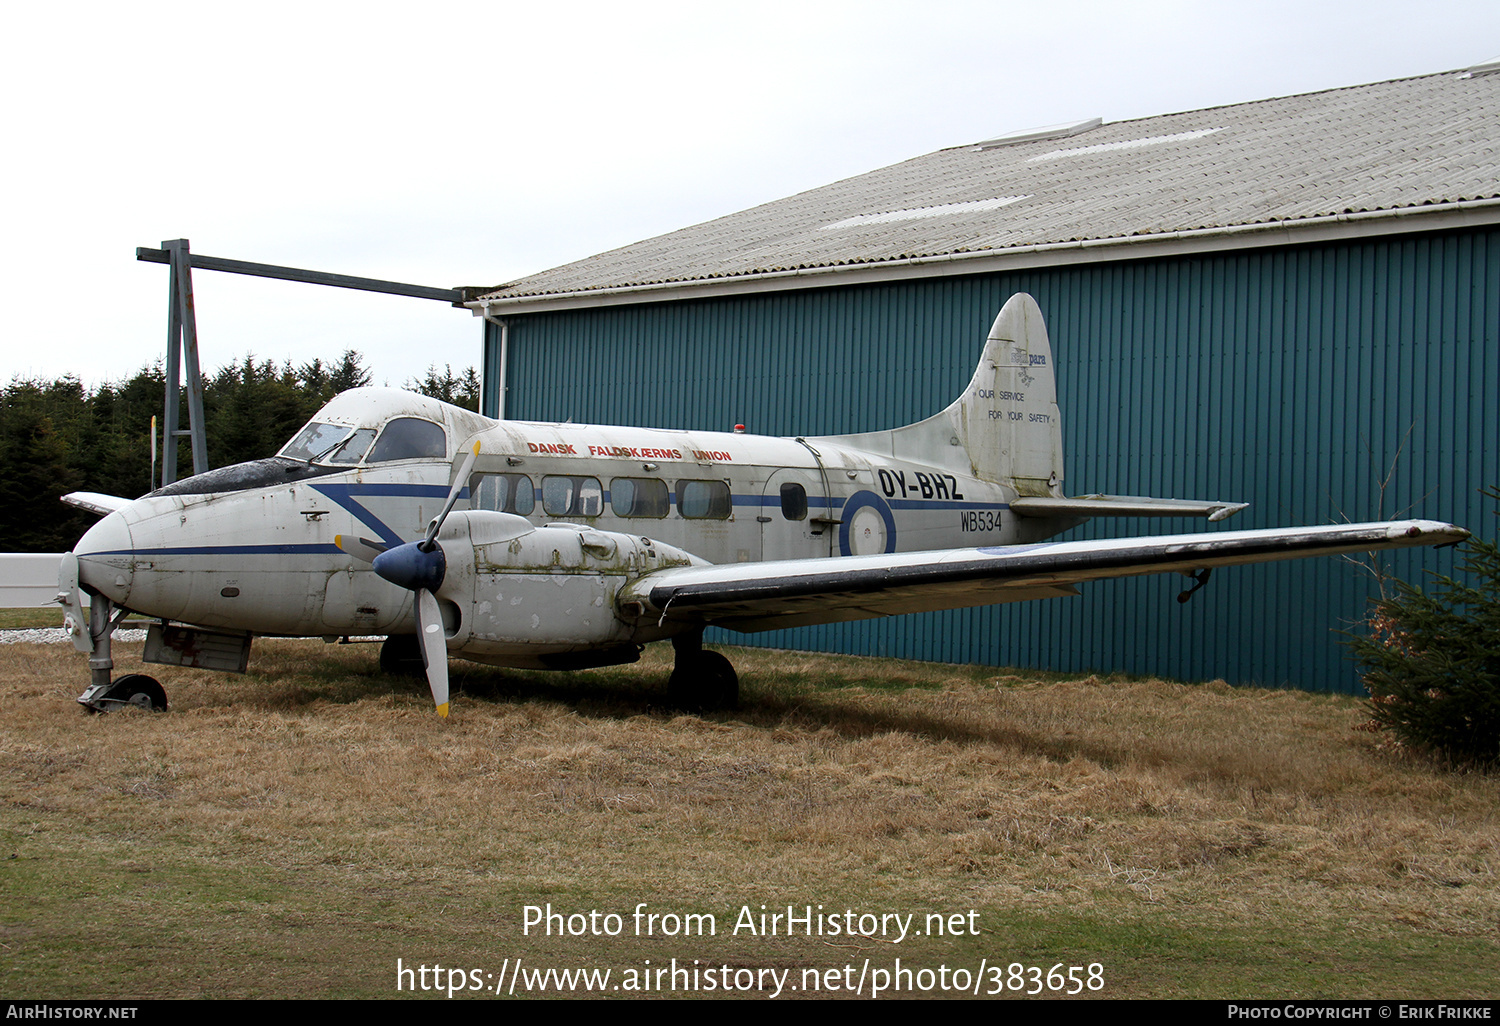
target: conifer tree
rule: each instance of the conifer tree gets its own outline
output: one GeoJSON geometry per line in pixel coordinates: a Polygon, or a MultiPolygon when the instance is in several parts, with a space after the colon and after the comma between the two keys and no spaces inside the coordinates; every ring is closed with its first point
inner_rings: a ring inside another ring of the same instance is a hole
{"type": "MultiPolygon", "coordinates": [[[[1364,682],[1370,694],[1370,714],[1377,729],[1389,731],[1399,743],[1456,764],[1494,765],[1500,758],[1500,548],[1494,541],[1469,540],[1457,568],[1464,578],[1436,575],[1427,590],[1400,581],[1393,596],[1377,603],[1367,620],[1368,636],[1350,636],[1349,645],[1361,666],[1364,682]]],[[[1500,491],[1484,493],[1500,499],[1500,491]]]]}
{"type": "MultiPolygon", "coordinates": [[[[60,503],[60,495],[79,488],[132,498],[155,488],[151,465],[152,417],[161,413],[166,378],[160,362],[123,382],[103,384],[91,390],[69,375],[50,382],[18,377],[0,388],[0,533],[10,539],[6,546],[17,551],[65,551],[95,520],[94,516],[60,503]]],[[[204,378],[204,400],[210,469],[271,456],[334,394],[371,383],[359,352],[349,349],[333,364],[316,359],[299,367],[246,356],[204,378]]],[[[441,392],[444,399],[477,410],[480,380],[472,367],[455,376],[449,367],[440,375],[433,368],[424,384],[441,392]]],[[[192,474],[189,446],[180,444],[177,477],[192,474]]],[[[189,423],[185,388],[179,406],[179,424],[185,429],[189,423]]]]}

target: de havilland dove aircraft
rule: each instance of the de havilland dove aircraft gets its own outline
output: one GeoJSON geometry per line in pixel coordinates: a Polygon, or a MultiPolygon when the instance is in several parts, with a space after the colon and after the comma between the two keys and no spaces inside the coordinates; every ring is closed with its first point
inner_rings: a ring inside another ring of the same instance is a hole
{"type": "Polygon", "coordinates": [[[724,656],[701,647],[706,625],[753,631],[1077,594],[1074,586],[1090,580],[1177,571],[1203,585],[1213,567],[1463,540],[1469,533],[1450,524],[1418,520],[1072,542],[1045,540],[1094,516],[1196,516],[1219,522],[1244,504],[1121,496],[1066,497],[1052,355],[1040,310],[1030,295],[1017,294],[998,313],[969,386],[945,411],[908,427],[846,436],[779,438],[754,435],[492,420],[415,394],[382,388],[358,388],[335,397],[276,456],[194,475],[133,500],[76,492],[66,500],[104,515],[63,559],[59,597],[77,649],[89,654],[93,681],[78,701],[100,711],[126,704],[165,709],[160,683],[140,673],[111,680],[110,636],[127,612],[151,619],[146,660],[244,672],[252,636],[387,636],[381,663],[388,668],[421,660],[439,713],[449,714],[448,657],[504,666],[573,669],[633,662],[647,643],[671,639],[676,651],[668,688],[674,701],[696,707],[731,706],[738,700],[738,677],[724,656]]]}

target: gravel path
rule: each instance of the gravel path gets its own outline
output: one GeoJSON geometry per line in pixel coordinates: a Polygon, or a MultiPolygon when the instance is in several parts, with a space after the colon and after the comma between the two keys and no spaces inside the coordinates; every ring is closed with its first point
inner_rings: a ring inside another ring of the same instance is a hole
{"type": "MultiPolygon", "coordinates": [[[[53,628],[36,628],[0,630],[0,644],[22,643],[57,644],[70,642],[69,635],[61,626],[53,628]]],[[[124,642],[144,641],[147,633],[145,629],[126,629],[114,631],[113,640],[124,642]]]]}

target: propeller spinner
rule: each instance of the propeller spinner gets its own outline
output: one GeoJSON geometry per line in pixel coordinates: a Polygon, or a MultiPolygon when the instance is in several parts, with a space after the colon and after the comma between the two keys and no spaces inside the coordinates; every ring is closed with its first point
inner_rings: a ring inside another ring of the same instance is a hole
{"type": "Polygon", "coordinates": [[[335,544],[350,556],[370,563],[381,578],[414,592],[420,646],[429,686],[439,715],[446,718],[449,712],[449,688],[446,644],[441,610],[436,594],[446,575],[446,556],[435,540],[464,487],[480,449],[478,441],[464,458],[443,508],[430,524],[426,536],[421,540],[390,547],[365,539],[337,534],[335,544]]]}

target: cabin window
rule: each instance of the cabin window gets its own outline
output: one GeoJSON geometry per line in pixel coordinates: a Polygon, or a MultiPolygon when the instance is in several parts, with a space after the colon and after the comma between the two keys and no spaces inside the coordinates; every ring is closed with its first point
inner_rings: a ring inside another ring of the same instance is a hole
{"type": "Polygon", "coordinates": [[[542,478],[542,489],[544,510],[550,516],[576,516],[591,517],[602,513],[603,500],[602,488],[597,478],[580,476],[549,475],[542,478]]]}
{"type": "Polygon", "coordinates": [[[442,427],[430,421],[414,418],[397,418],[385,426],[368,457],[367,462],[374,463],[417,458],[446,458],[447,452],[446,436],[442,427]]]}
{"type": "Polygon", "coordinates": [[[611,481],[610,499],[613,511],[617,516],[637,518],[662,518],[667,516],[670,510],[669,493],[665,482],[657,479],[644,478],[616,478],[611,481]]]}
{"type": "Polygon", "coordinates": [[[686,519],[728,519],[732,511],[732,502],[729,487],[725,482],[717,480],[682,480],[677,482],[677,502],[679,513],[686,519]]]}
{"type": "Polygon", "coordinates": [[[533,484],[529,476],[520,474],[475,474],[470,479],[470,508],[476,510],[489,510],[526,516],[534,512],[535,496],[533,484]]]}
{"type": "Polygon", "coordinates": [[[807,496],[803,485],[799,483],[785,483],[780,486],[780,499],[783,516],[786,520],[800,521],[806,519],[808,508],[807,496]]]}

